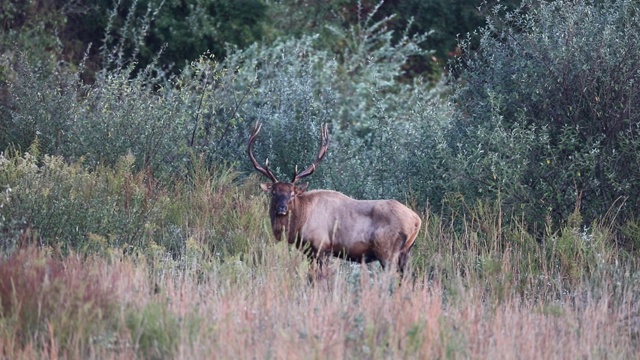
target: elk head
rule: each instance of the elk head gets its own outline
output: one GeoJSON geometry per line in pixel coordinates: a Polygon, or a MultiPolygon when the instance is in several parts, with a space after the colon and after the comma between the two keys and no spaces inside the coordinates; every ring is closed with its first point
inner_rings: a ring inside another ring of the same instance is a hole
{"type": "Polygon", "coordinates": [[[266,192],[270,192],[271,198],[270,212],[272,215],[279,216],[287,215],[296,196],[306,191],[308,184],[295,185],[298,181],[312,174],[325,155],[329,145],[328,124],[324,124],[321,131],[319,151],[314,162],[302,172],[298,173],[296,166],[291,182],[279,182],[269,168],[269,163],[267,158],[263,167],[257,162],[253,154],[253,145],[261,127],[261,123],[256,123],[249,139],[248,150],[249,157],[255,169],[262,174],[270,179],[272,183],[263,183],[259,186],[266,192]]]}

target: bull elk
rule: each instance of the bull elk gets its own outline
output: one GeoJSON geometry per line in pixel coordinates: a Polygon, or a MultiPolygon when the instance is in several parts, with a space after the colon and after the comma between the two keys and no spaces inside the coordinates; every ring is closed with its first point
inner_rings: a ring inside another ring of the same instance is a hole
{"type": "Polygon", "coordinates": [[[415,241],[421,225],[421,219],[416,213],[396,200],[357,200],[336,191],[328,190],[315,190],[307,191],[308,184],[296,184],[302,179],[312,174],[325,155],[329,145],[328,125],[324,125],[321,130],[319,151],[314,162],[302,172],[295,171],[291,182],[279,182],[270,169],[268,159],[263,168],[256,160],[253,154],[253,146],[262,124],[257,123],[253,129],[248,146],[248,155],[255,169],[272,181],[260,184],[261,189],[271,194],[269,213],[273,233],[279,242],[285,234],[288,242],[304,251],[322,267],[322,260],[328,256],[334,256],[357,262],[368,262],[379,261],[384,268],[395,267],[402,273],[408,261],[410,251],[415,241]]]}

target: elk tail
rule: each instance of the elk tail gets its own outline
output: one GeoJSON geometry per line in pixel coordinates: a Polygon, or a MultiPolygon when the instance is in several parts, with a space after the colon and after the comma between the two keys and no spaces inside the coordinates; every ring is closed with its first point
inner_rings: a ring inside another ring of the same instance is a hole
{"type": "Polygon", "coordinates": [[[398,268],[401,274],[404,274],[406,269],[407,264],[410,258],[410,251],[414,244],[418,234],[421,226],[421,222],[420,218],[416,216],[414,224],[414,228],[412,232],[406,237],[401,249],[398,255],[398,268]]]}
{"type": "Polygon", "coordinates": [[[407,254],[413,246],[417,237],[419,231],[421,226],[421,219],[417,218],[414,226],[414,231],[410,234],[409,235],[405,241],[400,251],[401,254],[407,254]]]}

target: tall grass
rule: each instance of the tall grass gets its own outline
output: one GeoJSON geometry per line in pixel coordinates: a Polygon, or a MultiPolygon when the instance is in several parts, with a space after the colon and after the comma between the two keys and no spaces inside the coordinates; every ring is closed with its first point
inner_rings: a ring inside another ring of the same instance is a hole
{"type": "MultiPolygon", "coordinates": [[[[363,271],[355,276],[349,267],[338,267],[326,282],[310,285],[303,274],[304,263],[298,253],[280,245],[265,245],[265,259],[254,266],[234,262],[218,264],[203,278],[194,271],[196,266],[176,268],[167,260],[164,274],[151,274],[148,267],[129,258],[111,262],[92,257],[83,262],[83,269],[95,275],[91,279],[81,276],[72,265],[78,261],[71,258],[60,260],[63,270],[62,277],[74,283],[65,291],[75,293],[91,283],[93,287],[109,289],[110,316],[92,317],[73,315],[63,297],[51,297],[51,316],[29,323],[34,330],[28,333],[22,326],[28,321],[4,313],[0,349],[4,358],[77,358],[81,357],[110,358],[133,357],[150,358],[506,358],[634,358],[637,353],[638,319],[637,286],[615,284],[611,278],[599,285],[599,291],[590,291],[553,300],[511,294],[497,303],[486,297],[487,290],[480,286],[466,287],[461,276],[451,280],[451,284],[421,279],[415,286],[397,284],[388,273],[363,271]]],[[[14,255],[30,261],[52,261],[46,253],[30,250],[14,255]]],[[[99,313],[100,308],[90,300],[85,300],[83,308],[99,313]]],[[[22,288],[16,288],[1,295],[12,297],[22,288]]],[[[98,292],[94,289],[88,299],[96,299],[98,292]]]]}
{"type": "MultiPolygon", "coordinates": [[[[88,232],[64,252],[48,239],[50,232],[39,229],[41,217],[29,217],[42,202],[16,204],[22,192],[45,198],[53,205],[62,200],[61,191],[38,191],[41,178],[51,176],[46,164],[31,171],[16,171],[30,156],[24,155],[4,161],[4,179],[11,179],[11,192],[3,193],[3,229],[14,222],[10,216],[18,214],[31,230],[13,229],[18,239],[30,236],[31,241],[16,241],[0,260],[0,357],[16,359],[41,358],[368,358],[634,358],[640,350],[640,279],[637,262],[616,246],[616,235],[605,223],[585,229],[570,220],[562,231],[547,232],[542,240],[529,235],[522,221],[505,221],[500,203],[464,204],[465,212],[434,213],[429,209],[422,211],[424,227],[413,251],[413,279],[403,282],[376,266],[352,265],[338,259],[331,262],[331,275],[313,284],[308,283],[309,264],[302,254],[285,243],[274,243],[267,218],[267,198],[259,192],[256,178],[239,181],[233,169],[208,169],[195,160],[187,181],[153,184],[153,193],[165,198],[156,216],[143,216],[144,241],[133,251],[116,234],[100,234],[89,228],[64,232],[60,236],[75,236],[81,231],[88,232]],[[172,247],[169,238],[180,240],[180,247],[172,247]],[[99,241],[103,247],[85,245],[99,241]]],[[[89,171],[58,163],[61,174],[57,186],[78,185],[72,189],[78,210],[85,201],[95,207],[111,205],[109,213],[131,215],[120,197],[148,186],[148,178],[120,167],[89,171]],[[115,185],[129,181],[129,187],[116,186],[97,192],[105,178],[115,185]]],[[[151,193],[141,191],[141,203],[151,193]]]]}

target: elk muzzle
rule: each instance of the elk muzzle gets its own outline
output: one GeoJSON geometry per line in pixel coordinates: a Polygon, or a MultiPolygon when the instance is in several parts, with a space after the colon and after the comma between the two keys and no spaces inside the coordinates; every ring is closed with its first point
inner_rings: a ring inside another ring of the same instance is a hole
{"type": "Polygon", "coordinates": [[[283,204],[279,204],[276,208],[276,214],[279,215],[286,215],[288,211],[288,207],[287,206],[283,204]]]}

